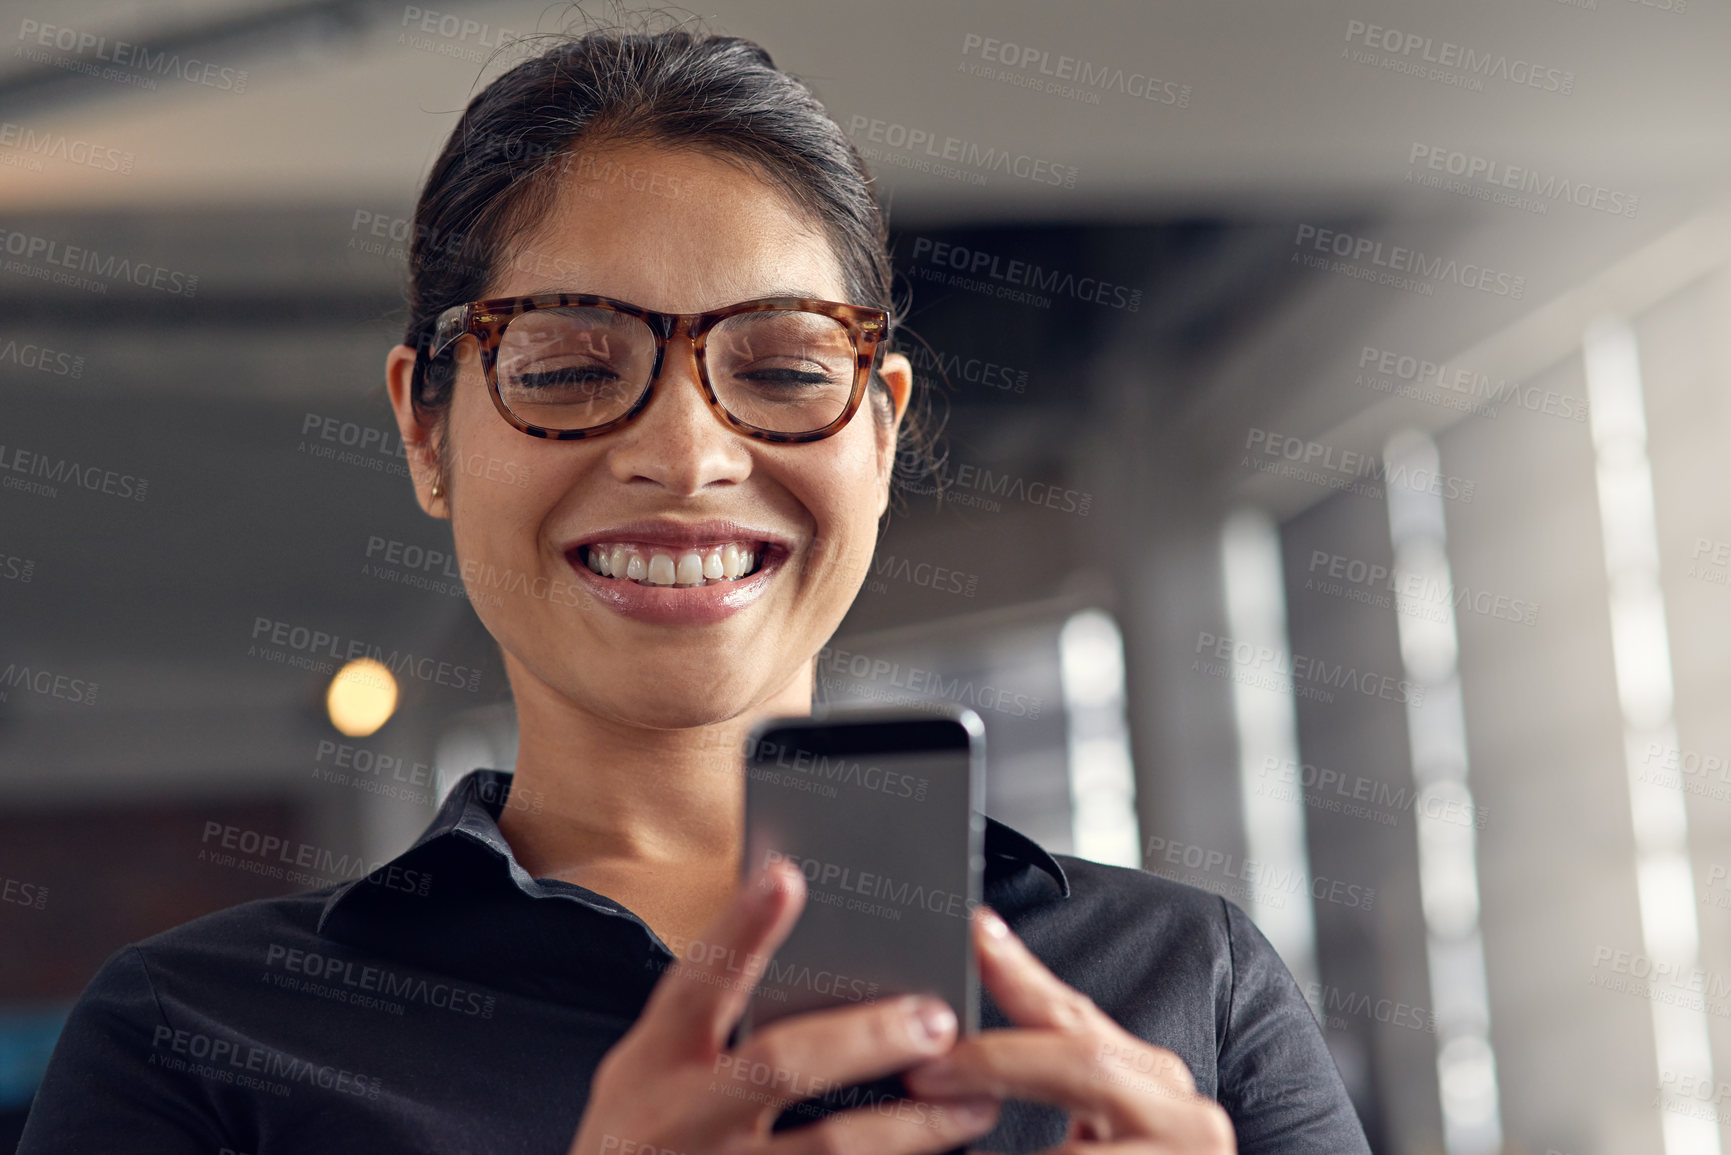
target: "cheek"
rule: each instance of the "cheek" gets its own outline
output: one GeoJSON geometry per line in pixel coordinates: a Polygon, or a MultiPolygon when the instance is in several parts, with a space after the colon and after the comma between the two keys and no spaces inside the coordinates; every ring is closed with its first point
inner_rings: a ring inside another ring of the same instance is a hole
{"type": "Polygon", "coordinates": [[[562,446],[525,437],[502,421],[492,408],[484,386],[476,382],[474,390],[460,391],[454,403],[445,457],[452,494],[453,534],[462,555],[483,560],[532,553],[537,546],[533,530],[558,500],[561,485],[556,473],[565,463],[558,454],[547,452],[562,446]]]}
{"type": "Polygon", "coordinates": [[[863,578],[877,545],[879,487],[875,441],[865,436],[837,449],[842,451],[827,463],[820,481],[810,491],[821,533],[829,534],[827,549],[822,541],[814,551],[823,578],[852,586],[863,578]]]}

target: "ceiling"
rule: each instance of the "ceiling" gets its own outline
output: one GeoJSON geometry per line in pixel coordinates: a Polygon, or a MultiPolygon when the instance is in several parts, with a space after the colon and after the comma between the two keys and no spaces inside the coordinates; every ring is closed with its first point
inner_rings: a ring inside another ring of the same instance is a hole
{"type": "MultiPolygon", "coordinates": [[[[1415,143],[1463,151],[1639,193],[1658,214],[1687,188],[1722,179],[1731,155],[1731,71],[1722,66],[1731,10],[1702,3],[1679,13],[1626,0],[1492,2],[1193,0],[1077,3],[814,0],[804,3],[734,0],[697,10],[712,29],[758,39],[869,145],[873,120],[985,147],[1008,147],[1076,169],[1072,188],[997,173],[981,185],[883,167],[899,208],[959,217],[1140,218],[1157,209],[1376,200],[1404,182],[1415,143]],[[1455,50],[1491,61],[1481,91],[1445,85],[1352,58],[1393,34],[1416,47],[1391,61],[1408,64],[1455,50]],[[1099,83],[1073,86],[1040,74],[1076,70],[1085,61],[1099,83]],[[1526,65],[1539,68],[1543,86],[1514,83],[1526,65]],[[1156,99],[1138,98],[1140,75],[1154,78],[1156,99]],[[981,67],[1011,75],[1004,80],[968,72],[981,67]]],[[[446,0],[416,6],[385,0],[27,0],[11,3],[0,95],[10,119],[119,147],[136,155],[131,174],[97,181],[70,167],[40,174],[0,168],[0,204],[33,206],[276,204],[324,199],[403,204],[477,82],[508,65],[511,51],[489,61],[503,34],[547,32],[609,17],[610,6],[446,0]],[[116,58],[120,41],[217,68],[207,84],[154,72],[156,89],[74,75],[68,69],[116,58]],[[74,32],[92,45],[69,53],[40,45],[47,25],[50,45],[74,32]]]]}

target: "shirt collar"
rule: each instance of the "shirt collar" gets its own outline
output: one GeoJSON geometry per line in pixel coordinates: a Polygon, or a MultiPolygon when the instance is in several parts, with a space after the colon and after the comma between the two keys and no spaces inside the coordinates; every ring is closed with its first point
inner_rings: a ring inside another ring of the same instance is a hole
{"type": "MultiPolygon", "coordinates": [[[[368,876],[340,885],[325,904],[318,925],[320,933],[339,930],[351,908],[361,906],[360,896],[387,895],[395,889],[414,894],[416,884],[404,876],[431,857],[431,849],[455,840],[486,848],[498,859],[519,891],[538,898],[556,894],[576,899],[607,913],[622,914],[621,908],[595,893],[570,884],[537,881],[519,864],[498,827],[498,819],[510,802],[512,772],[479,768],[466,774],[451,790],[431,823],[409,849],[368,876]]],[[[988,875],[1023,866],[1039,867],[1055,882],[1062,897],[1070,896],[1069,881],[1058,861],[1036,841],[988,815],[983,839],[988,875]]]]}

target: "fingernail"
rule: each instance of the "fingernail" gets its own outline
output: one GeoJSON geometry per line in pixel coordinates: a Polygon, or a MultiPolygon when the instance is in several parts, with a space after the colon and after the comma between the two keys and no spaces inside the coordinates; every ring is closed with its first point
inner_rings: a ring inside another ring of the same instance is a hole
{"type": "Polygon", "coordinates": [[[941,1000],[921,998],[915,1001],[913,1013],[917,1033],[925,1043],[934,1044],[945,1042],[952,1036],[957,1023],[956,1016],[949,1006],[941,1000]]]}
{"type": "Polygon", "coordinates": [[[982,916],[984,928],[989,938],[1000,940],[1006,940],[1009,934],[1009,928],[1002,918],[989,909],[984,909],[982,916]]]}

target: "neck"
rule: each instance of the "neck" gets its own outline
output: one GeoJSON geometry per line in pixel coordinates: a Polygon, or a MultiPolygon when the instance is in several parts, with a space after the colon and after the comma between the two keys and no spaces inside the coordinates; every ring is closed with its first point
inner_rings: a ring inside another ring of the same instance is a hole
{"type": "Polygon", "coordinates": [[[755,709],[712,724],[670,729],[648,728],[596,714],[563,697],[505,656],[517,705],[519,741],[510,805],[501,816],[500,828],[518,860],[533,877],[563,877],[573,880],[589,871],[639,868],[656,875],[662,867],[732,880],[742,850],[744,797],[743,750],[749,730],[761,717],[810,713],[812,674],[809,667],[755,709]]]}

